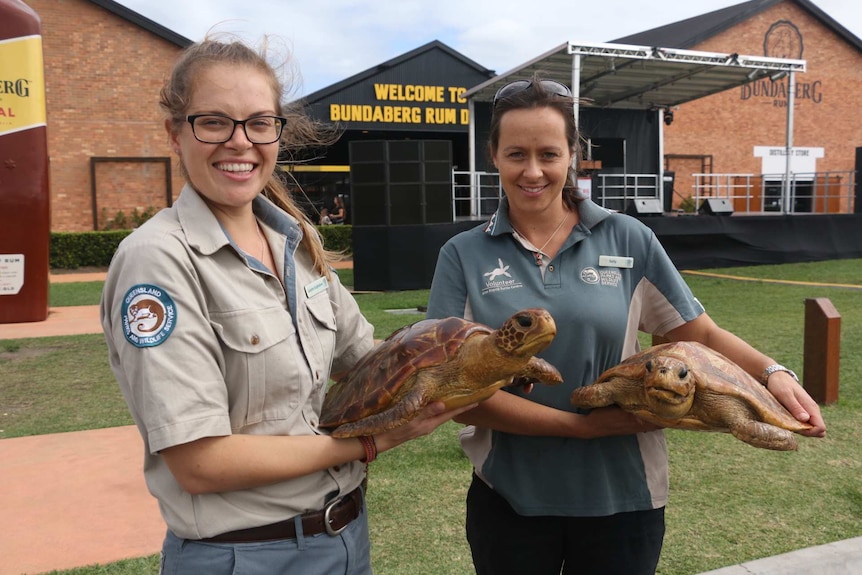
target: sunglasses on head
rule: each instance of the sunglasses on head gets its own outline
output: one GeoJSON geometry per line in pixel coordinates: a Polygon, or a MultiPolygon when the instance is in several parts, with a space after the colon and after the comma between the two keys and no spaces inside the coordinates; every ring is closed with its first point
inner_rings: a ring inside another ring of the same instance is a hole
{"type": "MultiPolygon", "coordinates": [[[[499,101],[529,89],[533,86],[533,80],[517,80],[503,86],[496,93],[493,100],[493,107],[495,107],[499,101]]],[[[552,80],[541,80],[539,83],[546,92],[563,97],[572,97],[573,95],[569,87],[559,82],[552,80]]]]}

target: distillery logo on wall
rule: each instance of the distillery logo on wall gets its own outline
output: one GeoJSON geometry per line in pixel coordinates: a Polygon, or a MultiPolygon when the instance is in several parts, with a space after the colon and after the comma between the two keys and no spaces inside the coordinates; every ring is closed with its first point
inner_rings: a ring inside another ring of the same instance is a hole
{"type": "Polygon", "coordinates": [[[781,20],[772,24],[764,36],[764,55],[770,57],[790,59],[802,59],[803,49],[803,41],[802,36],[799,30],[792,22],[785,20],[781,20]]]}
{"type": "MultiPolygon", "coordinates": [[[[802,59],[803,49],[803,37],[797,26],[788,20],[780,20],[773,23],[765,33],[763,45],[764,55],[768,57],[791,59],[797,60],[802,59]]],[[[787,93],[789,81],[785,74],[781,77],[772,78],[768,76],[741,86],[741,100],[750,100],[755,98],[758,102],[781,108],[787,108],[787,93]]],[[[808,100],[816,104],[821,103],[823,98],[822,87],[822,81],[800,82],[797,76],[794,91],[794,99],[799,100],[808,100]]]]}

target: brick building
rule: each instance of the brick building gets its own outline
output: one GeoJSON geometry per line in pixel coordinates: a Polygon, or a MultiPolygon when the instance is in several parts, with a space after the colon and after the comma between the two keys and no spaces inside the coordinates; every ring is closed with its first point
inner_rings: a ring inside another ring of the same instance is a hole
{"type": "MultiPolygon", "coordinates": [[[[820,192],[825,178],[844,187],[840,205],[810,205],[799,211],[849,211],[849,198],[847,183],[855,166],[856,148],[862,146],[862,125],[857,116],[862,102],[862,41],[808,0],[752,0],[723,9],[619,39],[613,42],[717,52],[734,53],[806,60],[806,72],[796,76],[792,147],[814,156],[810,164],[818,174],[820,192]]],[[[675,173],[675,204],[695,191],[695,173],[730,175],[712,177],[712,182],[743,180],[742,174],[753,174],[755,180],[777,168],[765,159],[764,150],[779,154],[786,146],[787,78],[774,81],[765,76],[745,86],[684,104],[674,111],[673,123],[665,128],[665,169],[675,173]]],[[[768,182],[754,182],[752,201],[767,192],[768,182]]],[[[742,209],[741,202],[737,202],[736,211],[759,211],[742,209]]]]}
{"type": "Polygon", "coordinates": [[[166,207],[170,202],[169,190],[175,198],[181,188],[182,179],[172,159],[158,104],[158,95],[165,75],[181,50],[191,41],[110,0],[27,0],[27,4],[40,16],[45,70],[52,223],[52,231],[82,231],[102,228],[122,210],[127,217],[136,208],[139,212],[166,207]]]}

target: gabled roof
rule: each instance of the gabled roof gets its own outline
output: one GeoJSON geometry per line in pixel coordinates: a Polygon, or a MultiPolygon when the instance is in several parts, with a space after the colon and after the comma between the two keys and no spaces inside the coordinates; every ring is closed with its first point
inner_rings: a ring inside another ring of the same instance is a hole
{"type": "Polygon", "coordinates": [[[463,63],[469,67],[474,68],[477,72],[490,78],[495,72],[482,66],[446,45],[438,40],[435,40],[375,66],[315,92],[304,97],[306,104],[313,104],[317,101],[325,99],[351,86],[361,83],[380,72],[402,64],[416,57],[432,50],[440,50],[463,63]]]}
{"type": "Polygon", "coordinates": [[[128,21],[181,48],[185,48],[193,43],[193,41],[167,28],[112,0],[89,0],[94,4],[128,21]]]}
{"type": "Polygon", "coordinates": [[[731,28],[765,10],[784,1],[796,4],[857,49],[862,52],[862,40],[844,27],[809,0],[752,0],[742,3],[617,39],[611,43],[634,44],[652,46],[662,46],[687,49],[697,45],[722,32],[731,28]]]}

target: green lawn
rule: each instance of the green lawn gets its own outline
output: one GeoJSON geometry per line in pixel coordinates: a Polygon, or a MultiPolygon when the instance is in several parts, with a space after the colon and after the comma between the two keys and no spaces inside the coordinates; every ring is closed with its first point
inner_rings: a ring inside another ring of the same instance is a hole
{"type": "MultiPolygon", "coordinates": [[[[753,448],[727,435],[668,430],[671,472],[671,496],[667,511],[668,530],[659,575],[687,575],[810,546],[862,535],[862,444],[857,439],[862,420],[862,292],[851,289],[738,281],[690,275],[685,278],[709,312],[721,324],[801,374],[805,298],[828,297],[841,315],[840,401],[823,409],[829,430],[826,439],[800,438],[799,452],[774,452],[753,448]]],[[[369,496],[375,572],[379,575],[466,575],[473,572],[463,532],[463,504],[471,468],[456,442],[459,426],[451,422],[430,435],[383,454],[371,467],[369,496]]],[[[107,366],[102,335],[0,341],[0,438],[130,424],[131,420],[107,366]]],[[[712,270],[721,274],[862,286],[862,260],[836,261],[712,270]]],[[[407,309],[426,304],[428,291],[356,295],[361,308],[375,325],[377,337],[385,337],[394,329],[423,316],[387,314],[386,309],[407,309]]],[[[158,572],[156,556],[61,573],[79,575],[127,575],[158,572]]],[[[52,285],[52,305],[97,303],[99,284],[87,288],[52,285]]]]}

